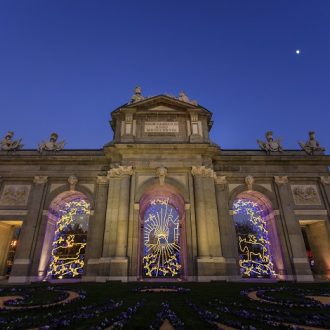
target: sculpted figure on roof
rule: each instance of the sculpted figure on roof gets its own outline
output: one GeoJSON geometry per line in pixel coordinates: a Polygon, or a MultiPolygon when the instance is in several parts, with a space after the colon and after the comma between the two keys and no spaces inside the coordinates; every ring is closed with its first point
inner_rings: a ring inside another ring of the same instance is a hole
{"type": "Polygon", "coordinates": [[[179,94],[178,100],[179,100],[183,102],[189,103],[195,105],[197,105],[197,101],[193,100],[190,100],[186,94],[182,91],[179,94]]]}
{"type": "Polygon", "coordinates": [[[6,151],[15,151],[21,149],[23,146],[22,142],[21,144],[22,139],[17,140],[13,140],[12,137],[14,136],[14,132],[9,131],[6,135],[0,142],[0,149],[6,151]]]}
{"type": "Polygon", "coordinates": [[[298,142],[298,143],[300,146],[307,154],[312,155],[316,152],[324,152],[325,150],[325,148],[321,147],[319,142],[315,139],[315,133],[314,131],[310,131],[309,134],[309,140],[304,143],[302,142],[298,142]]]}
{"type": "Polygon", "coordinates": [[[283,150],[282,146],[281,145],[280,139],[273,140],[273,132],[271,131],[267,131],[265,135],[267,140],[266,142],[260,141],[262,140],[257,140],[257,142],[262,150],[266,151],[268,154],[272,152],[282,152],[283,150]]]}
{"type": "Polygon", "coordinates": [[[144,100],[144,97],[142,95],[142,91],[141,87],[137,86],[134,90],[134,94],[131,99],[130,103],[133,103],[138,102],[144,100]]]}
{"type": "Polygon", "coordinates": [[[58,135],[57,133],[52,133],[50,137],[49,141],[42,141],[38,146],[38,150],[39,152],[46,151],[58,151],[63,149],[65,144],[65,141],[63,140],[57,143],[58,135]]]}

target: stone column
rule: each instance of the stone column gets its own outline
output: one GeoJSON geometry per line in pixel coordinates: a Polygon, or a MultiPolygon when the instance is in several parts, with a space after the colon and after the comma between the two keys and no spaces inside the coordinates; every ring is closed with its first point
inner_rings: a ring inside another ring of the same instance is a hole
{"type": "Polygon", "coordinates": [[[294,212],[294,208],[293,201],[291,195],[290,185],[288,183],[288,176],[276,176],[274,177],[278,192],[281,209],[281,214],[284,218],[284,224],[289,240],[289,244],[290,246],[289,251],[291,262],[293,266],[295,279],[298,281],[313,281],[313,277],[307,258],[306,254],[306,250],[303,238],[301,229],[299,223],[296,218],[294,212]]]}
{"type": "Polygon", "coordinates": [[[90,218],[89,225],[87,243],[85,260],[86,264],[86,269],[85,274],[87,274],[83,276],[83,281],[88,281],[95,280],[99,273],[99,260],[102,256],[104,234],[106,214],[107,202],[108,194],[109,180],[107,176],[97,176],[96,183],[95,197],[94,216],[90,218]]]}
{"type": "Polygon", "coordinates": [[[225,260],[226,268],[226,275],[231,279],[236,279],[240,278],[240,275],[238,263],[239,254],[238,256],[237,240],[234,221],[229,209],[229,196],[228,183],[225,176],[218,176],[215,178],[216,188],[216,193],[218,213],[219,221],[220,233],[220,237],[222,248],[222,253],[225,260]]]}
{"type": "Polygon", "coordinates": [[[29,201],[29,208],[28,213],[23,223],[20,234],[17,246],[17,249],[13,266],[9,279],[10,283],[21,283],[30,281],[30,268],[32,259],[35,251],[34,250],[37,243],[37,235],[42,217],[43,204],[44,202],[48,176],[34,176],[34,183],[29,201]]]}
{"type": "Polygon", "coordinates": [[[196,216],[197,238],[198,255],[197,262],[198,280],[203,281],[218,280],[225,279],[224,274],[224,258],[222,257],[220,239],[218,217],[215,194],[214,179],[214,172],[212,169],[201,166],[197,167],[193,166],[192,173],[194,176],[194,181],[196,216]]]}
{"type": "MultiPolygon", "coordinates": [[[[112,280],[118,280],[127,281],[128,271],[128,260],[127,253],[128,235],[129,202],[130,196],[130,181],[133,170],[132,166],[120,166],[117,168],[111,169],[108,174],[110,181],[110,186],[112,183],[117,186],[117,190],[111,189],[109,194],[115,194],[119,197],[117,201],[117,207],[116,205],[117,212],[110,212],[107,221],[110,226],[110,231],[114,231],[115,235],[115,242],[109,241],[110,245],[114,244],[113,248],[109,250],[110,254],[105,261],[110,263],[109,275],[112,280]]],[[[109,196],[110,200],[113,196],[109,196]]],[[[108,203],[108,208],[111,207],[108,203]]],[[[111,239],[114,239],[113,235],[111,239]]]]}
{"type": "Polygon", "coordinates": [[[194,177],[194,185],[195,199],[196,215],[197,237],[197,250],[199,258],[206,257],[210,256],[208,243],[206,218],[205,211],[204,193],[203,184],[203,178],[201,174],[195,172],[194,177]]]}

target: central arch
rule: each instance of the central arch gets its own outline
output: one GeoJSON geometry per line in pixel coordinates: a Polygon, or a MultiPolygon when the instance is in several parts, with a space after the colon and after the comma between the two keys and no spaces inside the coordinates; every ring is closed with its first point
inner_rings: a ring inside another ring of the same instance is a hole
{"type": "Polygon", "coordinates": [[[145,192],[140,200],[140,245],[139,254],[140,252],[139,262],[140,276],[146,279],[156,279],[181,278],[185,276],[186,257],[185,214],[185,205],[184,200],[180,194],[171,185],[155,185],[145,192]]]}

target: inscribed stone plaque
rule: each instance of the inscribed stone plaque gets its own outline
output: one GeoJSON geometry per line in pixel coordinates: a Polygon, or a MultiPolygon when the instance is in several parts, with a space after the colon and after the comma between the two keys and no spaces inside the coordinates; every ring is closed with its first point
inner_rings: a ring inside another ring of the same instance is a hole
{"type": "Polygon", "coordinates": [[[144,122],[144,132],[147,133],[159,133],[163,134],[170,133],[179,133],[179,123],[177,122],[166,122],[154,121],[144,122]]]}
{"type": "Polygon", "coordinates": [[[0,205],[6,206],[10,206],[15,205],[22,206],[27,205],[27,203],[31,187],[31,185],[5,185],[2,191],[0,199],[0,205]]]}
{"type": "Polygon", "coordinates": [[[321,203],[317,189],[318,188],[314,185],[291,185],[292,193],[293,193],[294,201],[296,205],[321,205],[321,203]]]}

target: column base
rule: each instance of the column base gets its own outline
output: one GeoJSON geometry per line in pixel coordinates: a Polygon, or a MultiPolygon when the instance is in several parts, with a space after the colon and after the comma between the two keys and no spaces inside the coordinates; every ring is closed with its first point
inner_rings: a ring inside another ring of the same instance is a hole
{"type": "Polygon", "coordinates": [[[225,258],[221,257],[198,257],[196,261],[197,263],[197,274],[198,272],[197,280],[200,281],[224,280],[226,280],[226,263],[225,258]]]}
{"type": "Polygon", "coordinates": [[[111,280],[120,280],[122,281],[125,277],[127,282],[128,270],[128,258],[126,257],[114,257],[116,258],[111,258],[110,263],[110,276],[111,280]]]}
{"type": "Polygon", "coordinates": [[[8,279],[8,284],[29,284],[31,281],[29,276],[10,276],[8,279]]]}

